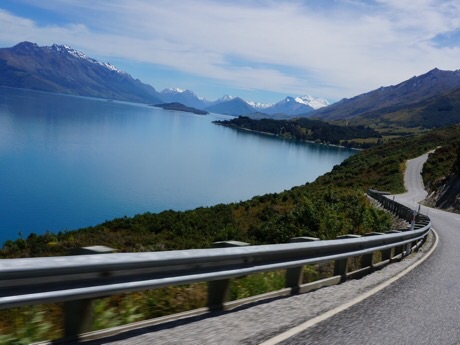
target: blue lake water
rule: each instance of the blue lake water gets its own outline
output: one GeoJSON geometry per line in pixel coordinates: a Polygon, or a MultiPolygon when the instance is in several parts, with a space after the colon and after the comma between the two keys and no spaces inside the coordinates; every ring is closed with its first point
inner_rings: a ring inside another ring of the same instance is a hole
{"type": "Polygon", "coordinates": [[[291,142],[267,136],[244,132],[212,124],[213,120],[230,118],[215,114],[204,116],[163,110],[145,105],[101,100],[5,88],[0,88],[0,246],[6,239],[16,239],[20,231],[25,239],[31,232],[71,230],[100,223],[117,217],[130,216],[145,212],[158,212],[166,209],[183,210],[249,199],[254,196],[283,190],[312,181],[352,154],[351,150],[315,144],[291,142]]]}

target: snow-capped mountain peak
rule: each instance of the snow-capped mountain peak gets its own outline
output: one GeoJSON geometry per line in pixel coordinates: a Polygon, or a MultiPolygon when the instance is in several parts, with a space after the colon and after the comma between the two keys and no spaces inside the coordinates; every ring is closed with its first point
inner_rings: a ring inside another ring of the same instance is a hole
{"type": "Polygon", "coordinates": [[[162,93],[183,93],[187,91],[189,91],[184,89],[178,88],[167,88],[163,90],[162,93]]]}
{"type": "Polygon", "coordinates": [[[234,97],[230,95],[225,95],[217,101],[222,102],[229,101],[231,100],[235,98],[236,97],[234,97]]]}
{"type": "Polygon", "coordinates": [[[10,48],[0,48],[0,59],[3,63],[2,68],[6,71],[6,75],[12,75],[11,86],[30,89],[84,96],[104,98],[123,101],[140,102],[151,104],[157,104],[162,101],[158,93],[153,87],[133,78],[128,74],[119,70],[113,65],[109,63],[102,63],[66,45],[37,46],[37,44],[25,41],[21,42],[10,48]],[[18,75],[17,70],[24,71],[18,75]],[[52,75],[52,83],[49,82],[52,75]]]}
{"type": "Polygon", "coordinates": [[[195,97],[199,98],[194,92],[188,89],[176,88],[167,88],[161,91],[162,94],[186,94],[191,95],[195,97]]]}
{"type": "Polygon", "coordinates": [[[185,97],[192,97],[198,99],[198,100],[206,102],[206,100],[202,97],[197,96],[194,92],[188,89],[176,88],[167,88],[163,90],[162,89],[161,94],[172,97],[176,96],[181,95],[185,97]]]}
{"type": "Polygon", "coordinates": [[[295,100],[296,102],[307,105],[311,107],[315,110],[329,105],[329,103],[327,100],[320,98],[315,98],[309,95],[307,95],[300,97],[296,97],[295,100]]]}
{"type": "Polygon", "coordinates": [[[273,103],[263,103],[252,101],[251,101],[246,102],[251,106],[256,109],[265,109],[270,107],[274,105],[273,103]]]}
{"type": "Polygon", "coordinates": [[[117,67],[110,63],[101,62],[89,57],[85,54],[66,45],[61,45],[53,44],[49,49],[56,52],[63,53],[67,53],[75,57],[76,58],[83,59],[91,63],[97,64],[102,66],[112,71],[116,72],[120,74],[124,74],[126,75],[127,73],[123,71],[118,69],[117,67]]]}

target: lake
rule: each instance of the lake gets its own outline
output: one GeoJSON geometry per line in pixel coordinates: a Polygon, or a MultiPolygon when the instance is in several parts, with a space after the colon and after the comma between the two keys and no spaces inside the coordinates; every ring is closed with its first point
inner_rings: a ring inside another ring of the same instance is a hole
{"type": "Polygon", "coordinates": [[[6,239],[17,239],[20,231],[25,239],[32,231],[38,234],[50,231],[72,230],[101,223],[110,219],[147,212],[159,212],[166,209],[181,210],[245,200],[257,195],[281,191],[312,181],[353,154],[352,150],[316,144],[292,142],[269,136],[244,132],[213,124],[213,120],[231,118],[223,115],[212,114],[205,116],[165,110],[144,105],[46,93],[0,87],[0,246],[6,239]]]}

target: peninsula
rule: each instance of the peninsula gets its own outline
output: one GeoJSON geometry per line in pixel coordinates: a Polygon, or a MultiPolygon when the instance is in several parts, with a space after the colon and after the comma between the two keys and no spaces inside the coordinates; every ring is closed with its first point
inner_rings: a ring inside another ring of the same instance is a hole
{"type": "Polygon", "coordinates": [[[170,110],[186,112],[192,113],[200,115],[205,115],[210,114],[206,111],[201,110],[191,107],[189,107],[181,103],[177,102],[172,102],[174,103],[169,103],[159,104],[153,105],[153,106],[165,109],[166,110],[170,110]]]}

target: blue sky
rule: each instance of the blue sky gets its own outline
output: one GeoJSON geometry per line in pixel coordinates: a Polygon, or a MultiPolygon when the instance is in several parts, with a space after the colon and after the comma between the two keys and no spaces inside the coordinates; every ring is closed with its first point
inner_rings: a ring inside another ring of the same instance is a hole
{"type": "Polygon", "coordinates": [[[276,102],[287,96],[300,96],[308,94],[334,101],[372,90],[381,86],[394,85],[413,76],[422,74],[435,67],[447,70],[460,69],[460,1],[456,0],[302,0],[183,0],[179,1],[161,0],[2,0],[0,4],[0,47],[9,47],[26,40],[42,45],[65,44],[101,61],[110,62],[159,90],[170,87],[187,88],[210,100],[229,94],[260,102],[276,102]]]}

